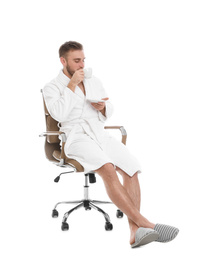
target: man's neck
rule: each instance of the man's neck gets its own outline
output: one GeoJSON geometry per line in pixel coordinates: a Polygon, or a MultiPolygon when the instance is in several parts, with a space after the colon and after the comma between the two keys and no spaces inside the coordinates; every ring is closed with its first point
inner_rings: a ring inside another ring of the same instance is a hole
{"type": "Polygon", "coordinates": [[[71,76],[70,73],[64,68],[63,67],[63,72],[67,77],[71,79],[72,78],[72,74],[71,76]]]}

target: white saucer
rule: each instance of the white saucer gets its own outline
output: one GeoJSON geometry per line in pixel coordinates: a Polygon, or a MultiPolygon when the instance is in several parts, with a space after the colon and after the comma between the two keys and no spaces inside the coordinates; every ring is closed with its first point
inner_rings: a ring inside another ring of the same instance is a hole
{"type": "Polygon", "coordinates": [[[106,102],[106,100],[99,100],[87,99],[89,102],[93,103],[106,102]]]}

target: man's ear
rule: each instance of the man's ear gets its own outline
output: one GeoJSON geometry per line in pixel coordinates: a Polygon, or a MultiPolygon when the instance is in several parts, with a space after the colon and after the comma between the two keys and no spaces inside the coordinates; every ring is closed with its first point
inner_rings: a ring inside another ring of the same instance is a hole
{"type": "Polygon", "coordinates": [[[66,59],[64,57],[60,57],[60,60],[63,66],[67,65],[66,64],[66,59]]]}

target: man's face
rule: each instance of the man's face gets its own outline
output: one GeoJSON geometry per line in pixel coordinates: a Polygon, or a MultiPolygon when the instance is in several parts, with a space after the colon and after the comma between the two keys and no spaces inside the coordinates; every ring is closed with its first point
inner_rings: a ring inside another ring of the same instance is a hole
{"type": "Polygon", "coordinates": [[[84,59],[85,61],[84,51],[82,50],[77,50],[73,51],[69,51],[66,56],[65,58],[61,58],[61,61],[64,67],[70,76],[72,76],[74,73],[76,71],[84,68],[84,59]]]}

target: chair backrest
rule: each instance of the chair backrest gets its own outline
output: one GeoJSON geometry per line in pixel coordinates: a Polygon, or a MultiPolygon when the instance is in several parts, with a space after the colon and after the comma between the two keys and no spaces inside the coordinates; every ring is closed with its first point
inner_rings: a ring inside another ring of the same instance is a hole
{"type": "MultiPolygon", "coordinates": [[[[58,137],[59,136],[47,135],[45,143],[45,152],[47,159],[54,162],[58,162],[60,156],[57,156],[57,159],[52,155],[59,154],[61,153],[60,140],[58,137]]],[[[46,106],[44,98],[43,96],[44,111],[45,111],[46,129],[46,131],[59,131],[58,123],[59,122],[52,118],[46,106]]],[[[65,155],[65,163],[70,165],[74,167],[78,172],[83,172],[84,170],[83,166],[77,161],[73,159],[67,158],[65,155]]],[[[42,95],[42,96],[44,95],[41,89],[42,95]]]]}
{"type": "MultiPolygon", "coordinates": [[[[45,113],[46,125],[46,131],[59,131],[58,122],[54,119],[53,119],[47,109],[44,98],[43,96],[44,109],[45,113]]],[[[58,137],[59,136],[55,136],[51,135],[52,136],[47,136],[47,141],[50,143],[59,143],[60,141],[58,137]]]]}
{"type": "MultiPolygon", "coordinates": [[[[59,140],[58,136],[50,136],[50,135],[46,137],[45,148],[46,157],[51,161],[58,162],[53,156],[53,152],[56,150],[60,151],[60,138],[59,140]]],[[[47,109],[45,102],[44,97],[43,98],[44,109],[45,115],[46,127],[46,131],[59,131],[58,122],[52,118],[50,114],[47,109]]],[[[42,95],[43,97],[43,92],[42,95]]],[[[42,90],[41,91],[42,93],[42,90]]]]}

